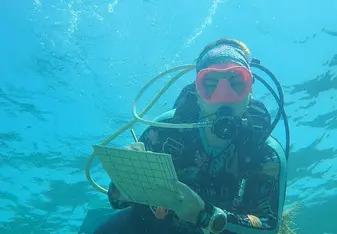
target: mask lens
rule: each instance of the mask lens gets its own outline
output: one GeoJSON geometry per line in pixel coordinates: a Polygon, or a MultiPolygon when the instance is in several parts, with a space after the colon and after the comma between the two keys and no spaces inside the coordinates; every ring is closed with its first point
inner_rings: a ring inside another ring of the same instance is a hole
{"type": "MultiPolygon", "coordinates": [[[[219,83],[219,81],[223,79],[227,80],[232,90],[238,95],[242,95],[244,91],[246,86],[243,75],[241,73],[234,71],[227,71],[229,72],[222,73],[214,72],[210,72],[206,75],[204,79],[203,84],[205,91],[206,97],[211,98],[213,94],[218,87],[219,83]]],[[[222,92],[226,92],[226,90],[221,90],[222,92]]]]}

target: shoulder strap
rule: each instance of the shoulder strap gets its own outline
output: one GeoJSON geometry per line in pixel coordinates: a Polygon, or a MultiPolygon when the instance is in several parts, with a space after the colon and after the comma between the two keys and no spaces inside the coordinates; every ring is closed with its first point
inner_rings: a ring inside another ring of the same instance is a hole
{"type": "Polygon", "coordinates": [[[276,152],[278,156],[280,161],[279,180],[279,197],[278,216],[279,220],[282,220],[282,218],[284,203],[286,194],[287,178],[287,162],[286,158],[285,153],[281,145],[274,137],[270,136],[266,141],[266,144],[273,148],[276,152]]]}

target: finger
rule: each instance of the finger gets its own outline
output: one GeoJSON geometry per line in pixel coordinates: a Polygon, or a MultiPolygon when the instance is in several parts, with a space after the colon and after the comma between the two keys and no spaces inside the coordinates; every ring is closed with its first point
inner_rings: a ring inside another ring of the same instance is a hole
{"type": "Polygon", "coordinates": [[[141,142],[135,142],[137,143],[133,143],[129,146],[134,150],[139,151],[145,151],[145,147],[143,143],[141,142]]]}
{"type": "Polygon", "coordinates": [[[137,143],[133,143],[129,145],[124,147],[124,149],[128,150],[141,151],[145,151],[145,145],[141,142],[135,142],[137,143]]]}
{"type": "Polygon", "coordinates": [[[132,150],[131,146],[129,145],[127,146],[125,146],[124,149],[127,150],[132,150]]]}
{"type": "Polygon", "coordinates": [[[202,199],[197,192],[196,192],[191,188],[187,185],[183,183],[178,181],[176,184],[176,185],[182,194],[183,194],[184,198],[184,202],[186,205],[191,202],[194,201],[202,202],[202,199]]]}
{"type": "Polygon", "coordinates": [[[181,193],[185,196],[189,194],[191,194],[195,193],[190,187],[183,183],[179,181],[177,181],[176,184],[177,187],[181,193]]]}

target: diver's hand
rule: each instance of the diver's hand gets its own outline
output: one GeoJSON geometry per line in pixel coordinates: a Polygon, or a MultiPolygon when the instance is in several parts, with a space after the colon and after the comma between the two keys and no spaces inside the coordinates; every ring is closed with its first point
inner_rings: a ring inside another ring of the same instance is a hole
{"type": "Polygon", "coordinates": [[[145,146],[143,142],[135,142],[133,143],[132,143],[129,145],[125,147],[125,149],[139,151],[145,151],[145,146]]]}
{"type": "Polygon", "coordinates": [[[181,182],[178,182],[177,185],[181,193],[181,200],[180,205],[177,205],[174,209],[175,214],[181,219],[187,222],[189,222],[195,224],[197,221],[200,212],[204,209],[205,205],[205,204],[201,197],[195,192],[185,184],[181,182]]]}

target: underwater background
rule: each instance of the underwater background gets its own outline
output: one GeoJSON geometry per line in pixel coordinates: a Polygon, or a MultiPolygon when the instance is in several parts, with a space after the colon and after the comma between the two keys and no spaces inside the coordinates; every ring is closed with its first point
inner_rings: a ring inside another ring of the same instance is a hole
{"type": "MultiPolygon", "coordinates": [[[[96,191],[87,183],[84,172],[85,164],[94,144],[98,144],[132,119],[131,105],[140,88],[153,77],[171,67],[192,63],[206,44],[223,37],[241,40],[250,48],[253,56],[261,60],[261,64],[271,69],[281,83],[285,93],[286,111],[290,120],[291,140],[286,208],[302,205],[296,220],[299,234],[337,234],[337,11],[337,0],[314,1],[302,0],[291,1],[257,0],[252,1],[234,0],[100,0],[33,0],[9,1],[1,0],[0,5],[0,234],[18,233],[27,234],[66,233],[77,233],[89,209],[109,206],[106,196],[96,191]]],[[[183,87],[193,81],[195,73],[191,72],[174,84],[145,117],[151,119],[172,107],[177,96],[183,87]]],[[[254,94],[257,99],[263,99],[272,114],[276,114],[277,106],[272,97],[261,84],[256,83],[254,94]]],[[[97,158],[91,171],[93,178],[100,184],[107,188],[109,181],[97,158]]],[[[139,111],[156,94],[170,77],[166,77],[154,84],[141,101],[139,111]]],[[[126,132],[114,141],[113,145],[122,147],[133,141],[131,134],[126,132]]],[[[284,145],[284,126],[281,120],[274,134],[284,145]]],[[[139,136],[145,126],[138,124],[134,129],[139,136]]]]}

